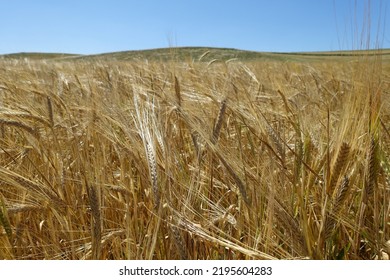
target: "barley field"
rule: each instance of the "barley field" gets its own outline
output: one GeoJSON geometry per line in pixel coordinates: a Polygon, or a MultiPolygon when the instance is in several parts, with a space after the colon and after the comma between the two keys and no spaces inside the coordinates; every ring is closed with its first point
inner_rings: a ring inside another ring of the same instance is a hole
{"type": "Polygon", "coordinates": [[[281,59],[249,60],[210,60],[206,53],[197,59],[177,61],[82,59],[36,59],[0,58],[0,259],[116,259],[212,259],[388,259],[390,252],[390,62],[377,55],[359,55],[340,59],[290,60],[281,59]]]}

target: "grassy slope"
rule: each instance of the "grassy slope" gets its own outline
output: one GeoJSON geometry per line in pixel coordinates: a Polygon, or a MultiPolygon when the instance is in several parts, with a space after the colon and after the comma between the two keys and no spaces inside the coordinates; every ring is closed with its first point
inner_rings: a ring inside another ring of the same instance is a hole
{"type": "MultiPolygon", "coordinates": [[[[49,59],[53,59],[60,60],[64,59],[101,60],[114,60],[127,61],[138,60],[167,61],[171,60],[178,61],[201,61],[205,62],[218,61],[238,60],[247,62],[252,61],[313,61],[336,60],[343,61],[356,59],[356,56],[363,55],[376,55],[377,51],[348,51],[326,52],[283,53],[261,52],[248,51],[235,49],[221,48],[193,47],[181,47],[177,48],[166,48],[145,50],[116,52],[91,55],[62,54],[54,53],[20,53],[4,55],[0,57],[9,58],[49,59]]],[[[390,49],[384,49],[380,51],[384,60],[390,61],[390,49]]]]}
{"type": "Polygon", "coordinates": [[[27,53],[21,52],[23,53],[14,53],[10,54],[0,55],[0,58],[9,59],[25,59],[23,58],[32,59],[61,59],[73,57],[77,56],[79,56],[74,54],[60,53],[38,53],[40,52],[34,53],[27,53]]]}

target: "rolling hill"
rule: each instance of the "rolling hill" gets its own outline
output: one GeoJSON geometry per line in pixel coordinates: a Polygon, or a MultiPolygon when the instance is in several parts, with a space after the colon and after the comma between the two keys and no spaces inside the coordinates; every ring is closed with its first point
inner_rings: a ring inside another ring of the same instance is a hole
{"type": "Polygon", "coordinates": [[[234,60],[245,61],[262,61],[266,60],[289,61],[322,61],[330,59],[335,60],[355,59],[357,56],[366,55],[375,55],[380,53],[385,60],[390,60],[390,49],[363,51],[365,50],[347,51],[321,52],[298,52],[290,53],[262,52],[248,51],[236,49],[226,48],[194,47],[176,47],[174,48],[165,48],[142,50],[126,51],[106,53],[90,55],[86,55],[59,53],[18,53],[1,55],[0,58],[7,59],[18,59],[22,58],[33,59],[75,60],[108,60],[131,61],[147,60],[154,61],[198,61],[209,62],[234,60]]]}

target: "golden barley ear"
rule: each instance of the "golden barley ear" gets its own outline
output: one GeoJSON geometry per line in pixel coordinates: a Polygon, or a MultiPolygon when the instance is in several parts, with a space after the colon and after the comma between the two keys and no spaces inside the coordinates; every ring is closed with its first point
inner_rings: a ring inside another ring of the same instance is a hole
{"type": "Polygon", "coordinates": [[[226,104],[227,102],[226,97],[221,103],[217,118],[215,124],[213,131],[212,139],[212,143],[215,144],[218,140],[224,117],[226,109],[226,104]]]}
{"type": "Polygon", "coordinates": [[[0,224],[4,229],[5,231],[10,244],[14,243],[12,242],[13,238],[11,225],[9,220],[8,215],[7,209],[5,203],[4,197],[0,194],[0,224]]]}
{"type": "Polygon", "coordinates": [[[380,166],[378,155],[379,147],[377,141],[374,136],[371,136],[369,148],[367,158],[367,168],[365,182],[362,196],[362,201],[359,219],[359,227],[365,227],[366,230],[370,232],[376,231],[378,229],[374,229],[375,223],[375,219],[371,218],[375,215],[375,206],[373,201],[374,197],[374,193],[378,183],[378,174],[380,166]]]}
{"type": "Polygon", "coordinates": [[[275,146],[277,151],[279,154],[279,155],[283,160],[284,162],[285,155],[284,157],[284,152],[283,145],[282,141],[280,137],[271,126],[268,125],[266,129],[275,146]]]}
{"type": "Polygon", "coordinates": [[[336,195],[333,202],[333,211],[335,214],[336,217],[340,212],[343,205],[345,201],[350,188],[350,182],[348,177],[346,176],[344,176],[343,180],[340,186],[337,190],[336,195]]]}
{"type": "Polygon", "coordinates": [[[198,136],[195,131],[194,131],[190,133],[191,137],[194,147],[197,157],[199,158],[200,152],[200,148],[198,142],[198,136]]]}
{"type": "Polygon", "coordinates": [[[51,98],[48,96],[47,95],[47,100],[48,114],[51,127],[54,127],[54,121],[53,110],[51,98]]]}
{"type": "Polygon", "coordinates": [[[325,218],[325,227],[324,232],[325,240],[331,237],[337,222],[334,218],[338,217],[345,202],[350,185],[349,178],[345,175],[341,184],[337,190],[336,189],[336,194],[333,199],[332,202],[330,212],[325,218]]]}
{"type": "Polygon", "coordinates": [[[330,215],[326,215],[325,218],[323,233],[324,233],[324,240],[328,240],[332,235],[334,229],[335,223],[335,222],[334,218],[330,215]]]}
{"type": "Polygon", "coordinates": [[[3,126],[3,125],[16,127],[21,129],[27,132],[37,138],[38,138],[39,135],[37,131],[33,128],[27,125],[17,121],[7,120],[0,119],[0,125],[3,126]]]}
{"type": "Polygon", "coordinates": [[[343,142],[338,152],[337,158],[335,163],[332,169],[331,177],[328,185],[327,186],[327,193],[330,197],[331,196],[334,190],[341,173],[342,173],[347,163],[350,149],[350,146],[345,142],[343,142]]]}
{"type": "Polygon", "coordinates": [[[89,186],[88,189],[88,194],[92,217],[91,224],[92,246],[92,259],[96,259],[96,260],[100,259],[101,253],[102,230],[101,226],[102,222],[101,217],[101,208],[99,196],[97,189],[93,186],[89,186]]]}
{"type": "Polygon", "coordinates": [[[300,228],[299,223],[296,218],[293,217],[282,204],[282,203],[277,200],[279,199],[275,199],[276,204],[275,211],[275,215],[277,219],[285,230],[289,232],[291,234],[292,240],[297,246],[296,246],[295,250],[299,251],[302,254],[307,254],[307,251],[305,241],[300,228]]]}
{"type": "Polygon", "coordinates": [[[22,188],[30,192],[40,198],[44,200],[49,200],[52,204],[56,206],[59,211],[62,211],[65,204],[63,200],[59,197],[57,193],[47,186],[24,177],[17,173],[9,170],[3,167],[0,167],[0,178],[6,182],[13,184],[22,188]]]}
{"type": "Polygon", "coordinates": [[[365,185],[364,190],[363,198],[363,202],[367,205],[374,192],[374,190],[377,184],[377,175],[379,167],[378,156],[377,158],[378,150],[378,145],[376,140],[372,137],[370,142],[370,146],[368,156],[368,168],[365,185]]]}
{"type": "Polygon", "coordinates": [[[181,259],[183,260],[187,260],[188,258],[188,252],[187,247],[180,232],[179,228],[175,225],[171,225],[171,230],[173,237],[174,243],[179,253],[181,259]]]}
{"type": "Polygon", "coordinates": [[[246,188],[243,182],[239,176],[227,162],[220,154],[217,154],[218,157],[223,165],[234,180],[243,199],[245,203],[249,206],[251,205],[251,203],[247,195],[246,188]]]}
{"type": "Polygon", "coordinates": [[[211,52],[208,50],[202,54],[201,55],[198,59],[198,61],[200,61],[211,52]]]}
{"type": "Polygon", "coordinates": [[[181,94],[180,85],[177,77],[175,75],[174,79],[175,83],[174,85],[175,87],[175,91],[177,102],[180,108],[182,101],[181,94]]]}
{"type": "Polygon", "coordinates": [[[158,187],[158,186],[157,163],[155,158],[154,151],[150,143],[146,143],[147,157],[147,159],[150,171],[150,175],[152,183],[152,188],[154,199],[154,205],[155,209],[159,209],[160,199],[160,193],[158,187]]]}

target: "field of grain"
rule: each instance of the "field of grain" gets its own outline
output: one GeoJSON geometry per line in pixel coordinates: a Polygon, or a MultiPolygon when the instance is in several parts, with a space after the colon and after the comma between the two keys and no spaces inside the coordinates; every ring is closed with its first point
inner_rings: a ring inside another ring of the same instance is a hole
{"type": "Polygon", "coordinates": [[[200,60],[177,62],[86,60],[37,60],[5,58],[0,60],[0,259],[320,259],[388,259],[390,251],[390,66],[375,56],[356,57],[352,60],[299,62],[279,61],[207,61],[206,53],[200,60]]]}

